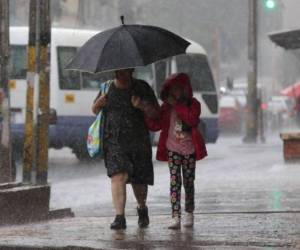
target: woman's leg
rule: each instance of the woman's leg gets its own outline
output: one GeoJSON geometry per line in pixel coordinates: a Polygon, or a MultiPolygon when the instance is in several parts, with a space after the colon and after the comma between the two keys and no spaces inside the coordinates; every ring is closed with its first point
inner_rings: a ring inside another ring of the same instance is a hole
{"type": "Polygon", "coordinates": [[[138,204],[139,209],[140,208],[144,208],[146,207],[146,203],[148,191],[148,185],[140,184],[132,184],[133,191],[138,204]]]}
{"type": "Polygon", "coordinates": [[[149,224],[148,207],[147,209],[146,203],[148,190],[148,185],[140,184],[132,184],[133,189],[138,205],[137,209],[138,217],[138,224],[140,228],[143,228],[148,226],[149,224]]]}
{"type": "Polygon", "coordinates": [[[181,155],[180,155],[175,152],[173,152],[169,151],[169,161],[168,159],[170,174],[170,197],[172,209],[172,217],[179,217],[180,219],[181,213],[181,187],[182,183],[181,176],[181,155]]]}
{"type": "Polygon", "coordinates": [[[194,154],[190,155],[188,155],[183,157],[182,163],[183,179],[183,183],[185,191],[185,211],[189,213],[193,213],[194,209],[194,187],[195,173],[195,169],[196,163],[194,154]]]}
{"type": "Polygon", "coordinates": [[[124,215],[125,210],[126,198],[126,183],[128,178],[128,174],[126,172],[122,172],[114,175],[111,177],[111,187],[113,203],[115,208],[116,214],[117,215],[124,215]]]}

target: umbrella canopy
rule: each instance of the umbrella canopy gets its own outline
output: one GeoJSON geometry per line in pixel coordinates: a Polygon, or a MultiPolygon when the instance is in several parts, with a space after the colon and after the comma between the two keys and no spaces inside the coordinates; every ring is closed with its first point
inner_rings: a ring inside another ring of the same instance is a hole
{"type": "Polygon", "coordinates": [[[300,82],[298,82],[282,90],[280,93],[283,95],[291,97],[296,98],[300,96],[300,82]]]}
{"type": "Polygon", "coordinates": [[[159,27],[142,25],[123,25],[97,34],[87,41],[79,50],[75,56],[67,66],[66,69],[72,70],[76,70],[93,73],[98,73],[106,71],[143,66],[165,58],[185,53],[186,49],[190,43],[176,34],[159,27]]]}

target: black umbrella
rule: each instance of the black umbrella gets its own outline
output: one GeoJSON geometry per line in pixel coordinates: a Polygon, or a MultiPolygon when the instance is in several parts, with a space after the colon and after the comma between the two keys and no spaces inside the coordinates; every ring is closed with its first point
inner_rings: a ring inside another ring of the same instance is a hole
{"type": "Polygon", "coordinates": [[[185,53],[186,49],[190,43],[179,36],[169,31],[159,27],[142,25],[124,25],[123,18],[122,19],[123,25],[97,34],[87,41],[79,50],[75,56],[67,66],[66,69],[97,73],[101,72],[147,65],[156,61],[180,54],[185,53]]]}

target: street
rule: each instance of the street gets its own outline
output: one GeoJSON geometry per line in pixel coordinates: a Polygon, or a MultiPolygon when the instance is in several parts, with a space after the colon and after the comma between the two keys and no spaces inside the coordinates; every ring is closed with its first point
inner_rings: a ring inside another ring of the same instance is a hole
{"type": "Polygon", "coordinates": [[[148,203],[151,223],[149,228],[145,230],[139,230],[137,226],[136,206],[130,185],[128,188],[128,201],[126,207],[128,227],[124,232],[115,232],[110,230],[109,226],[114,214],[111,202],[110,185],[102,162],[95,164],[87,164],[79,163],[76,159],[67,149],[50,152],[50,161],[49,178],[52,190],[50,204],[52,209],[71,207],[75,214],[75,218],[55,220],[45,223],[38,223],[30,225],[6,227],[0,229],[0,245],[46,246],[57,247],[57,249],[73,249],[66,246],[81,246],[97,249],[197,249],[203,247],[203,249],[295,249],[299,247],[300,231],[300,184],[298,180],[300,175],[299,164],[285,164],[282,155],[282,141],[275,135],[264,144],[242,144],[240,137],[221,137],[217,144],[208,144],[209,157],[197,165],[196,192],[195,228],[191,230],[171,231],[167,229],[170,216],[169,193],[169,176],[167,164],[154,161],[155,167],[155,185],[149,188],[148,203]]]}
{"type": "MultiPolygon", "coordinates": [[[[295,164],[288,165],[284,163],[282,152],[282,143],[280,139],[275,137],[268,140],[266,144],[252,145],[243,145],[239,137],[220,138],[217,144],[208,144],[208,157],[204,160],[197,163],[196,179],[195,183],[197,196],[196,207],[196,212],[243,212],[300,210],[299,200],[300,196],[300,185],[299,181],[300,171],[299,165],[295,164]]],[[[95,164],[89,164],[79,163],[75,157],[65,149],[61,151],[50,151],[49,181],[52,185],[51,208],[58,208],[71,207],[77,216],[113,216],[110,188],[110,180],[106,175],[106,171],[102,162],[95,164]]],[[[155,185],[149,188],[148,204],[151,214],[169,214],[169,172],[167,164],[154,160],[155,176],[155,185]]],[[[128,203],[126,207],[126,213],[130,215],[136,214],[132,188],[128,185],[128,203]]],[[[153,148],[154,153],[157,148],[153,148]]]]}

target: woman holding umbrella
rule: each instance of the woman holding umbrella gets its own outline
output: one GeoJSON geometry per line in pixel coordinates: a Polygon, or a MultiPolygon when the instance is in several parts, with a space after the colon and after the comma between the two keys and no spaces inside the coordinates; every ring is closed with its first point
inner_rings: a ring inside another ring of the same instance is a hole
{"type": "Polygon", "coordinates": [[[126,200],[126,183],[131,182],[138,205],[137,211],[139,216],[138,223],[139,227],[146,227],[149,223],[148,210],[146,205],[147,193],[147,185],[153,185],[153,176],[152,149],[148,130],[145,125],[144,116],[151,118],[157,118],[159,114],[159,107],[153,91],[149,85],[145,82],[140,80],[134,79],[132,75],[134,69],[125,69],[115,71],[115,79],[110,86],[107,94],[98,96],[91,108],[96,115],[101,109],[105,107],[106,117],[104,131],[104,158],[108,176],[111,178],[111,185],[113,201],[116,212],[116,216],[114,221],[111,225],[111,229],[126,229],[126,222],[124,212],[126,200]]]}

